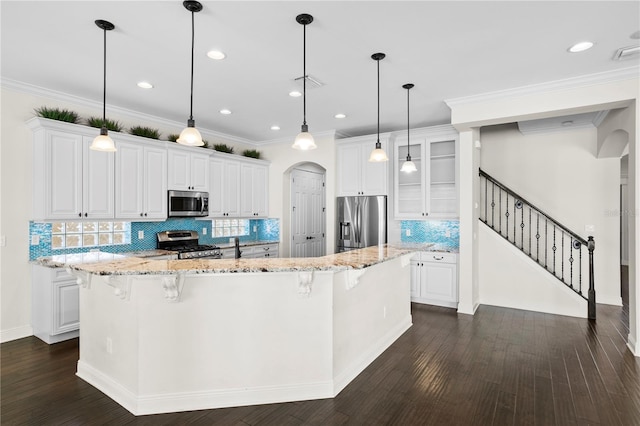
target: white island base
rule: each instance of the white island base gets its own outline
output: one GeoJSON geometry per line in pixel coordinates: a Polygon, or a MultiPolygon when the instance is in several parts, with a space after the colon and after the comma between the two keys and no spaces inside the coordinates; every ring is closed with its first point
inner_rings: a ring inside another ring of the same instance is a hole
{"type": "Polygon", "coordinates": [[[77,375],[103,392],[135,415],[328,398],[335,396],[411,326],[409,254],[361,269],[247,273],[186,274],[178,285],[179,297],[173,301],[166,299],[172,297],[171,276],[153,275],[91,276],[80,291],[80,354],[77,375]]]}

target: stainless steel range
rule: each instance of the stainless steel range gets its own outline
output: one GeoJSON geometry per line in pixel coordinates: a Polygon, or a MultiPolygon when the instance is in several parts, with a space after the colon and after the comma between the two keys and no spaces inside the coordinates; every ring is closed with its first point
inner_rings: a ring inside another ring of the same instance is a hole
{"type": "Polygon", "coordinates": [[[222,258],[222,253],[220,248],[214,245],[203,245],[199,244],[199,235],[197,231],[181,230],[175,231],[164,231],[157,233],[157,249],[169,250],[178,252],[178,259],[218,259],[222,258]]]}

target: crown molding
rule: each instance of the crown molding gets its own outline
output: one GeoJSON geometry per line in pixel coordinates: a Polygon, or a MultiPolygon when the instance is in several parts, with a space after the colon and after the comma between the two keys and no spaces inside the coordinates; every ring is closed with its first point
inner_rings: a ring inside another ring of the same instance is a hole
{"type": "Polygon", "coordinates": [[[559,90],[565,90],[592,86],[604,84],[613,82],[640,78],[640,66],[621,68],[616,70],[597,73],[548,82],[492,92],[485,93],[463,97],[448,99],[444,101],[451,109],[457,106],[511,98],[535,94],[541,94],[559,90]]]}
{"type": "MultiPolygon", "coordinates": [[[[102,103],[92,100],[61,92],[3,77],[0,77],[0,87],[26,94],[41,97],[49,98],[57,101],[70,103],[96,109],[102,109],[102,103]]],[[[167,119],[160,117],[128,109],[107,104],[107,107],[111,112],[128,117],[136,121],[176,127],[180,129],[184,128],[185,123],[167,119]]],[[[197,127],[202,134],[212,138],[222,139],[230,142],[234,142],[254,146],[260,146],[257,142],[236,136],[218,132],[207,128],[197,127]]]]}

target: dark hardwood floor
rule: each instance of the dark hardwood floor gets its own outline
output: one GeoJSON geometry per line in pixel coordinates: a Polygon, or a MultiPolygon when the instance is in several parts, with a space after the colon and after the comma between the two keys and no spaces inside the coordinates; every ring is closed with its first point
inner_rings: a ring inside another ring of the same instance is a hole
{"type": "Polygon", "coordinates": [[[74,375],[78,356],[78,339],[49,346],[34,337],[1,344],[1,425],[192,425],[330,425],[334,424],[391,425],[640,425],[640,363],[625,346],[627,330],[622,308],[599,305],[595,321],[481,305],[475,316],[458,315],[454,310],[424,305],[413,305],[413,326],[334,399],[135,417],[103,394],[74,375]]]}

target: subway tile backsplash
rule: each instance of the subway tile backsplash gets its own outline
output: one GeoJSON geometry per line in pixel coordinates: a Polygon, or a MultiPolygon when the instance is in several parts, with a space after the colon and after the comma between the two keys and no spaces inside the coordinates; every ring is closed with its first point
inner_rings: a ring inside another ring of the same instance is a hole
{"type": "Polygon", "coordinates": [[[457,252],[459,248],[459,221],[455,220],[444,220],[412,221],[406,220],[401,222],[401,242],[416,243],[423,243],[428,242],[437,244],[433,249],[442,250],[447,250],[457,252]]]}
{"type": "MultiPolygon", "coordinates": [[[[156,234],[161,231],[170,230],[193,230],[199,232],[201,244],[219,244],[228,243],[230,237],[216,238],[212,236],[212,227],[211,220],[186,219],[169,219],[163,222],[131,222],[131,243],[117,245],[56,250],[52,249],[52,223],[30,222],[29,243],[33,242],[35,236],[40,242],[36,245],[29,245],[29,259],[34,260],[39,257],[64,254],[87,252],[94,248],[104,252],[119,253],[142,250],[151,250],[156,248],[156,234]],[[142,231],[143,239],[138,238],[140,231],[142,231]],[[206,229],[206,235],[202,232],[206,229]]],[[[253,241],[257,240],[272,241],[279,241],[280,235],[280,228],[279,219],[250,219],[249,235],[239,236],[240,241],[253,241]]]]}

